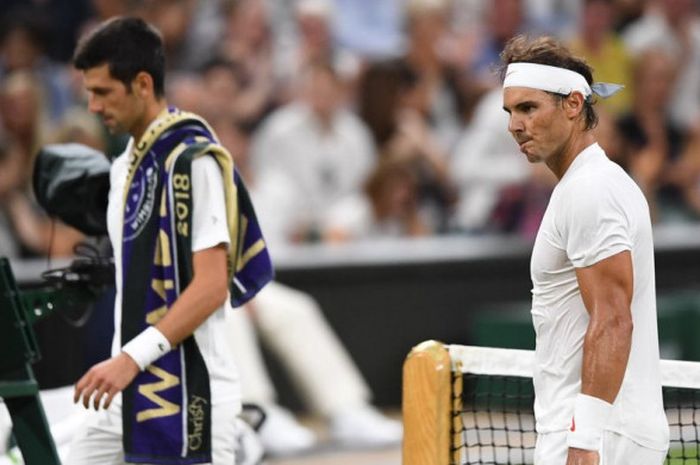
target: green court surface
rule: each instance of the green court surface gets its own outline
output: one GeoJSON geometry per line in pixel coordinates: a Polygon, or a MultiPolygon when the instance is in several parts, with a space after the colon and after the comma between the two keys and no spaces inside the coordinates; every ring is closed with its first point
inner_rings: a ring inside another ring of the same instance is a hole
{"type": "Polygon", "coordinates": [[[676,445],[672,445],[669,452],[669,458],[665,461],[665,465],[700,465],[700,458],[698,452],[700,448],[700,444],[696,443],[692,444],[685,443],[684,446],[676,445]]]}

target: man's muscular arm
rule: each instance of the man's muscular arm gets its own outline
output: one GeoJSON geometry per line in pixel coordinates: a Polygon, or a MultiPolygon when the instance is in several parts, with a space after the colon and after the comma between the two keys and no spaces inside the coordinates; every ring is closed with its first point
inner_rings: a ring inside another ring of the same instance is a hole
{"type": "Polygon", "coordinates": [[[582,297],[590,319],[584,342],[582,376],[582,393],[599,398],[609,403],[613,403],[621,386],[630,353],[633,327],[631,311],[631,305],[633,289],[633,274],[631,252],[624,251],[603,260],[589,267],[577,268],[576,273],[582,297]]]}
{"type": "MultiPolygon", "coordinates": [[[[626,369],[631,347],[633,325],[631,311],[631,305],[633,290],[633,271],[631,253],[625,250],[588,267],[575,269],[583,301],[590,318],[584,341],[581,380],[581,393],[609,404],[613,403],[620,389],[626,369]]],[[[598,454],[594,451],[570,448],[567,465],[598,464],[598,454]]]]}

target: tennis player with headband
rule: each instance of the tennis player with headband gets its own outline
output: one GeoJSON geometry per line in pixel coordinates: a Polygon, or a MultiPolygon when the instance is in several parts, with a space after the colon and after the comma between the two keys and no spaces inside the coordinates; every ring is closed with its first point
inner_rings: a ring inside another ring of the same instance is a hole
{"type": "Polygon", "coordinates": [[[546,37],[529,39],[519,35],[509,42],[502,53],[503,108],[509,115],[509,130],[529,162],[544,162],[559,180],[553,192],[534,245],[531,260],[532,316],[536,334],[536,357],[534,375],[536,428],[538,433],[535,455],[536,465],[662,465],[669,443],[669,430],[663,408],[657,328],[653,246],[649,207],[639,187],[620,167],[608,159],[603,149],[597,144],[592,130],[597,123],[593,93],[605,98],[621,88],[612,84],[593,84],[591,68],[554,39],[546,37]]]}

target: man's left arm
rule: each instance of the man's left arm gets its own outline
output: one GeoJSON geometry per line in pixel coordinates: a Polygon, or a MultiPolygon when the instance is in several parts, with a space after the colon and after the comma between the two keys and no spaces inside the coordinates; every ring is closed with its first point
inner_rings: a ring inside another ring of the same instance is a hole
{"type": "MultiPolygon", "coordinates": [[[[194,276],[191,282],[155,327],[168,341],[172,348],[192,334],[211,314],[223,305],[228,295],[227,252],[226,244],[219,245],[193,253],[194,276]]],[[[82,400],[84,407],[89,408],[92,399],[92,405],[97,410],[102,402],[104,408],[108,408],[114,396],[131,383],[140,370],[134,359],[124,352],[120,352],[118,355],[95,365],[77,382],[73,401],[82,400]]]]}
{"type": "MultiPolygon", "coordinates": [[[[573,441],[586,440],[587,433],[592,432],[591,438],[602,434],[603,424],[589,424],[589,417],[595,422],[596,412],[600,412],[599,419],[609,411],[620,389],[626,369],[631,347],[633,325],[631,311],[631,305],[633,290],[633,271],[631,253],[627,250],[617,253],[590,266],[575,269],[582,298],[589,315],[589,322],[584,340],[581,380],[581,393],[577,399],[577,405],[572,426],[572,432],[580,432],[573,441]],[[576,422],[577,413],[584,413],[585,417],[576,422]],[[598,431],[590,431],[591,427],[598,431]]],[[[588,450],[572,447],[569,451],[569,459],[566,465],[597,463],[597,453],[587,447],[588,450]]]]}

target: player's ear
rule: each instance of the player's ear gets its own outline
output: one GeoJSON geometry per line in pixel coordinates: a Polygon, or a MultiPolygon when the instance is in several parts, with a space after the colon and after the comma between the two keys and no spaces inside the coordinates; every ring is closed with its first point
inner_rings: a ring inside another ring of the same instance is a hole
{"type": "Polygon", "coordinates": [[[147,97],[154,94],[154,87],[153,80],[152,76],[148,73],[144,71],[140,71],[136,76],[132,82],[132,90],[138,95],[143,98],[147,97]]]}
{"type": "Polygon", "coordinates": [[[564,110],[569,118],[574,118],[580,114],[583,110],[585,99],[583,95],[579,92],[573,92],[564,98],[563,104],[564,110]]]}

